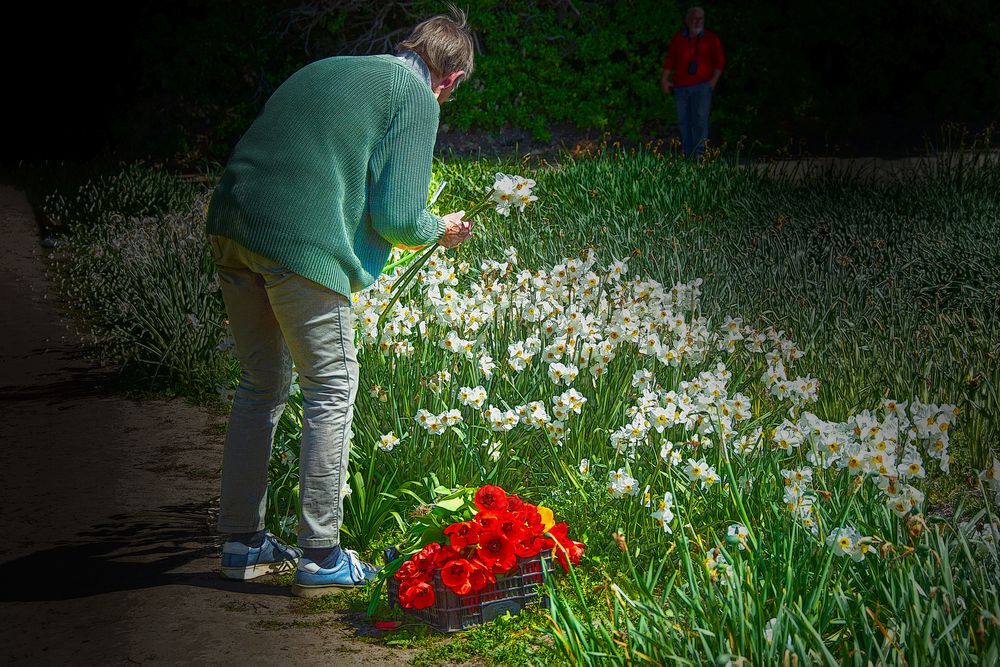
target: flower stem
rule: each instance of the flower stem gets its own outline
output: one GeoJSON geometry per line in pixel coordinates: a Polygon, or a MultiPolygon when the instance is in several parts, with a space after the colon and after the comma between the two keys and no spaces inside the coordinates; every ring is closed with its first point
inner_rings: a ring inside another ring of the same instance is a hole
{"type": "Polygon", "coordinates": [[[405,265],[409,263],[419,256],[419,254],[426,248],[420,248],[410,252],[391,264],[389,264],[383,269],[383,273],[388,273],[397,267],[405,265]]]}
{"type": "Polygon", "coordinates": [[[382,337],[384,333],[383,325],[404,291],[408,289],[416,275],[437,249],[437,243],[430,246],[423,254],[393,285],[391,289],[393,294],[389,302],[386,307],[380,315],[376,325],[379,331],[379,333],[376,343],[376,347],[380,347],[382,337]]]}

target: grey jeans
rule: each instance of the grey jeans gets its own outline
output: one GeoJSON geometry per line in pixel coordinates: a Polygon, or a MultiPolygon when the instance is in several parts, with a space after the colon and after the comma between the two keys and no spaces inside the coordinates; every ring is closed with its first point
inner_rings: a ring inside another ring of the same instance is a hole
{"type": "Polygon", "coordinates": [[[341,489],[346,482],[353,413],[359,370],[353,336],[351,303],[349,298],[296,274],[229,239],[213,235],[209,237],[242,372],[231,411],[225,443],[218,529],[225,533],[245,533],[263,529],[267,497],[267,476],[273,438],[289,392],[292,362],[298,372],[303,404],[303,423],[299,466],[301,511],[298,527],[298,546],[316,548],[338,545],[343,513],[341,489]]]}

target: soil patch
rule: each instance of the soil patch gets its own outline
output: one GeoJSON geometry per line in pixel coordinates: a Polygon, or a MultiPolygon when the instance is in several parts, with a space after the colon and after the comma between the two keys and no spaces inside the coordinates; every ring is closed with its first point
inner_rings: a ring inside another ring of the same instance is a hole
{"type": "Polygon", "coordinates": [[[0,644],[7,662],[116,665],[155,662],[174,664],[405,664],[413,653],[354,639],[374,632],[347,614],[303,615],[286,587],[274,581],[229,582],[217,575],[220,543],[213,530],[221,464],[221,425],[226,420],[180,399],[136,401],[117,396],[109,389],[114,372],[90,361],[82,338],[63,312],[47,275],[36,222],[22,192],[0,186],[0,223],[5,234],[0,266],[0,424],[5,459],[0,471],[4,542],[0,543],[0,644]]]}

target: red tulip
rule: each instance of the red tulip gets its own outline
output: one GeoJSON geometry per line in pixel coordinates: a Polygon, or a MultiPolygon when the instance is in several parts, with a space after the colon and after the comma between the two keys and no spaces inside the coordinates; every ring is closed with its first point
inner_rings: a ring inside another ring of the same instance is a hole
{"type": "Polygon", "coordinates": [[[496,573],[505,573],[514,567],[516,558],[514,543],[505,536],[499,533],[487,533],[480,536],[480,544],[477,554],[485,565],[489,567],[496,573]]]}
{"type": "Polygon", "coordinates": [[[502,513],[495,511],[481,511],[475,515],[474,519],[480,530],[480,535],[485,532],[499,532],[502,518],[502,513]]]}
{"type": "Polygon", "coordinates": [[[541,534],[545,525],[541,514],[536,506],[526,504],[524,508],[517,514],[522,518],[529,533],[535,535],[541,534]]]}
{"type": "Polygon", "coordinates": [[[524,538],[515,542],[515,556],[528,558],[538,555],[545,546],[542,539],[535,535],[524,535],[524,538]]]}
{"type": "Polygon", "coordinates": [[[568,527],[566,522],[559,522],[547,531],[557,540],[561,542],[564,540],[568,539],[568,527]]]}
{"type": "Polygon", "coordinates": [[[404,562],[397,572],[393,575],[396,579],[401,580],[412,578],[421,573],[416,563],[413,559],[411,559],[404,562]]]}
{"type": "Polygon", "coordinates": [[[556,539],[558,544],[554,549],[556,555],[564,570],[568,571],[567,556],[574,565],[579,564],[580,559],[584,552],[585,546],[583,543],[577,542],[568,538],[568,528],[566,522],[561,522],[554,525],[548,532],[556,539]]]}
{"type": "Polygon", "coordinates": [[[474,557],[470,562],[471,569],[470,576],[470,582],[473,592],[477,592],[484,589],[489,584],[496,583],[496,579],[490,567],[486,565],[478,558],[474,557]]]}
{"type": "Polygon", "coordinates": [[[444,533],[449,537],[450,546],[455,550],[459,550],[471,545],[476,545],[479,539],[480,525],[472,521],[453,523],[444,529],[444,533]]]}
{"type": "Polygon", "coordinates": [[[515,495],[508,495],[507,498],[508,503],[507,505],[507,509],[513,512],[517,512],[525,507],[530,506],[521,499],[521,498],[515,495]]]}
{"type": "Polygon", "coordinates": [[[437,558],[441,549],[441,544],[434,542],[428,544],[419,552],[410,558],[419,570],[426,572],[433,571],[437,565],[437,558]]]}
{"type": "Polygon", "coordinates": [[[517,514],[509,512],[503,512],[499,519],[499,527],[498,531],[510,540],[514,542],[518,541],[524,537],[527,533],[524,518],[517,514]]]}
{"type": "Polygon", "coordinates": [[[442,545],[441,549],[437,553],[435,561],[435,567],[441,567],[444,563],[453,558],[461,556],[460,555],[457,550],[449,545],[442,545]]]}
{"type": "Polygon", "coordinates": [[[507,509],[508,503],[508,498],[506,493],[501,487],[490,485],[485,485],[476,492],[474,499],[474,503],[479,510],[494,511],[501,511],[507,509]]]}
{"type": "Polygon", "coordinates": [[[410,608],[421,609],[429,607],[433,605],[435,601],[435,596],[434,591],[431,585],[425,582],[418,582],[409,586],[401,587],[399,597],[400,603],[403,608],[410,608]]]}
{"type": "Polygon", "coordinates": [[[458,595],[464,595],[469,593],[472,589],[470,578],[472,567],[469,561],[463,558],[453,558],[443,565],[441,572],[441,578],[442,582],[458,595]]]}
{"type": "Polygon", "coordinates": [[[568,572],[569,568],[567,562],[567,556],[574,565],[578,565],[583,554],[585,546],[583,543],[568,540],[565,542],[561,542],[555,548],[556,555],[562,568],[568,572]]]}

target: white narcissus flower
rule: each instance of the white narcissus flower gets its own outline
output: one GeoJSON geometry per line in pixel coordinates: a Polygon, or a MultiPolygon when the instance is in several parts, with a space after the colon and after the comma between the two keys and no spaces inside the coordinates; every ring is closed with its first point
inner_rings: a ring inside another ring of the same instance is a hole
{"type": "Polygon", "coordinates": [[[804,496],[807,489],[799,483],[793,483],[784,487],[783,501],[790,511],[794,511],[798,506],[800,501],[804,496]]]}
{"type": "Polygon", "coordinates": [[[501,215],[508,216],[511,210],[515,205],[521,212],[532,202],[537,201],[537,197],[532,194],[532,189],[535,184],[534,180],[518,176],[505,174],[498,172],[492,190],[491,200],[496,203],[496,212],[501,215]]]}
{"type": "Polygon", "coordinates": [[[545,347],[543,351],[545,360],[551,364],[552,363],[561,361],[566,351],[566,342],[564,338],[559,338],[551,344],[545,347]]]}
{"type": "Polygon", "coordinates": [[[907,484],[900,484],[894,489],[895,493],[888,493],[888,486],[886,490],[888,496],[887,505],[898,517],[903,518],[911,512],[915,511],[919,512],[920,507],[924,500],[924,494],[917,488],[907,484]]]}
{"type": "Polygon", "coordinates": [[[701,477],[701,489],[706,490],[721,480],[716,470],[711,466],[709,466],[703,473],[701,477]]]}
{"type": "Polygon", "coordinates": [[[589,459],[584,458],[580,462],[578,467],[579,471],[582,476],[588,476],[590,472],[590,463],[589,459]]]}
{"type": "Polygon", "coordinates": [[[508,175],[498,172],[494,183],[492,187],[492,193],[491,198],[496,204],[496,212],[501,215],[508,216],[513,203],[514,183],[513,179],[508,175]]]}
{"type": "Polygon", "coordinates": [[[458,399],[461,404],[465,406],[472,406],[474,393],[480,387],[473,388],[465,386],[459,388],[458,399]]]}
{"type": "Polygon", "coordinates": [[[518,176],[514,176],[515,181],[514,196],[514,204],[523,212],[526,207],[531,203],[539,199],[532,194],[532,189],[536,184],[534,180],[518,176]]]}
{"type": "Polygon", "coordinates": [[[450,331],[445,337],[444,339],[440,340],[438,344],[441,348],[453,353],[457,353],[459,350],[459,338],[456,332],[450,331]]]}
{"type": "Polygon", "coordinates": [[[452,409],[441,413],[438,417],[439,420],[448,427],[456,425],[462,422],[463,418],[460,411],[457,409],[452,409]]]}
{"type": "Polygon", "coordinates": [[[548,374],[551,381],[555,384],[563,383],[566,372],[566,367],[564,364],[556,362],[549,365],[548,374]]]}
{"type": "Polygon", "coordinates": [[[504,425],[503,412],[491,404],[487,409],[484,414],[485,419],[488,421],[493,431],[503,430],[504,425]]]}
{"type": "Polygon", "coordinates": [[[646,369],[641,369],[634,372],[632,377],[631,384],[634,387],[640,387],[644,388],[648,386],[653,378],[652,372],[646,369]]]}
{"type": "Polygon", "coordinates": [[[651,517],[655,519],[658,524],[663,528],[666,533],[673,533],[670,524],[674,517],[672,510],[673,504],[673,497],[671,492],[666,492],[663,498],[659,500],[655,511],[651,513],[651,517]]]}
{"type": "Polygon", "coordinates": [[[746,543],[749,536],[749,531],[743,524],[731,524],[727,530],[727,541],[731,544],[737,544],[740,550],[746,550],[746,543]]]}
{"type": "Polygon", "coordinates": [[[625,260],[618,260],[612,263],[608,270],[608,276],[611,281],[616,282],[621,280],[628,272],[628,268],[627,259],[625,260]]]}
{"type": "Polygon", "coordinates": [[[556,421],[546,422],[544,429],[549,440],[554,444],[563,445],[563,439],[568,431],[562,421],[556,421]]]}
{"type": "Polygon", "coordinates": [[[490,428],[494,431],[509,431],[518,424],[519,418],[515,410],[511,410],[503,411],[491,405],[486,411],[485,416],[490,425],[490,428]]]}
{"type": "Polygon", "coordinates": [[[388,433],[380,436],[378,446],[379,451],[388,452],[392,451],[393,447],[400,442],[400,437],[399,439],[392,430],[388,433]]]}
{"type": "Polygon", "coordinates": [[[831,546],[836,556],[849,556],[856,562],[864,560],[866,554],[870,552],[871,538],[863,537],[852,525],[834,529],[827,538],[827,544],[831,546]]]}
{"type": "Polygon", "coordinates": [[[688,458],[688,464],[685,468],[685,471],[688,476],[690,482],[700,481],[709,468],[708,464],[703,460],[696,460],[692,458],[688,458]]]}
{"type": "Polygon", "coordinates": [[[487,451],[487,455],[491,460],[496,461],[502,456],[503,450],[502,442],[486,442],[482,444],[487,451]]]}
{"type": "Polygon", "coordinates": [[[994,458],[991,466],[980,472],[979,477],[987,488],[995,493],[994,503],[1000,506],[1000,459],[994,458]]]}
{"type": "Polygon", "coordinates": [[[480,371],[486,379],[490,379],[496,366],[493,359],[490,355],[483,352],[478,357],[477,363],[480,371]]]}
{"type": "Polygon", "coordinates": [[[653,428],[659,433],[663,433],[665,429],[673,425],[674,421],[675,410],[659,407],[655,407],[649,411],[649,420],[653,428]]]}
{"type": "Polygon", "coordinates": [[[659,455],[661,459],[666,463],[672,463],[672,455],[674,452],[674,443],[668,440],[663,443],[661,447],[659,455]]]}
{"type": "Polygon", "coordinates": [[[419,409],[414,419],[418,424],[426,430],[428,428],[428,424],[430,420],[434,419],[434,415],[425,409],[419,409]]]}
{"type": "Polygon", "coordinates": [[[615,498],[621,498],[627,495],[637,495],[639,491],[637,480],[628,474],[623,467],[616,470],[609,472],[608,492],[615,498]]]}
{"type": "Polygon", "coordinates": [[[431,376],[428,380],[428,386],[435,394],[440,393],[451,378],[450,372],[446,370],[443,370],[431,376]]]}
{"type": "Polygon", "coordinates": [[[649,427],[649,423],[642,414],[637,413],[629,424],[624,427],[624,433],[629,440],[635,443],[642,441],[647,435],[649,427]]]}
{"type": "Polygon", "coordinates": [[[551,419],[546,412],[544,405],[539,401],[532,402],[515,409],[522,423],[531,428],[539,429],[545,426],[551,419]]]}
{"type": "Polygon", "coordinates": [[[921,478],[925,477],[926,473],[923,466],[921,457],[915,448],[910,447],[904,453],[902,460],[897,466],[897,470],[901,479],[907,479],[912,477],[921,478]]]}
{"type": "Polygon", "coordinates": [[[440,435],[444,433],[448,426],[437,416],[433,416],[427,420],[427,432],[431,435],[440,435]]]}

